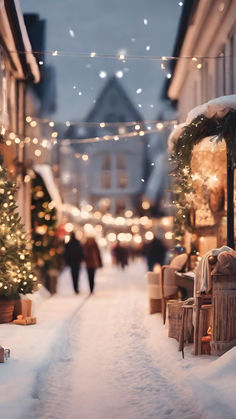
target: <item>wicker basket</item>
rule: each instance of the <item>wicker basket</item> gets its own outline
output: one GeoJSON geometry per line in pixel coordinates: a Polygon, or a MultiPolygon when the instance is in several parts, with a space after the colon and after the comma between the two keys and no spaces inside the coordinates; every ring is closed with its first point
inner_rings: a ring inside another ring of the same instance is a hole
{"type": "Polygon", "coordinates": [[[168,337],[173,338],[179,341],[180,333],[182,325],[182,311],[183,301],[170,300],[167,302],[168,320],[168,337]]]}

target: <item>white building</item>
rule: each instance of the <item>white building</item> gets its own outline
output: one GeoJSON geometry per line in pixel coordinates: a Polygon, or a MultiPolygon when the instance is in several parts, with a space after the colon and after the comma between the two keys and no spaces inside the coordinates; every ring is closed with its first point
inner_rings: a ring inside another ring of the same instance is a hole
{"type": "Polygon", "coordinates": [[[167,87],[167,92],[170,99],[174,101],[178,101],[178,109],[180,118],[180,122],[185,121],[187,113],[193,108],[198,105],[216,97],[235,93],[236,89],[236,0],[226,0],[199,0],[197,1],[185,1],[175,46],[172,56],[187,57],[193,57],[193,59],[181,59],[172,62],[172,76],[167,87]],[[210,57],[200,59],[195,57],[210,57]]]}

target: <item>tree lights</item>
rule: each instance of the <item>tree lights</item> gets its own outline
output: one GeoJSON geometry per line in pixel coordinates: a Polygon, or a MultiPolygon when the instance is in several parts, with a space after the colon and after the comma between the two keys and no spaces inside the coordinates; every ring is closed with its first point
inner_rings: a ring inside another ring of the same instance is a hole
{"type": "Polygon", "coordinates": [[[31,293],[37,289],[38,285],[36,276],[32,270],[31,255],[31,244],[24,230],[24,227],[18,213],[16,212],[17,208],[14,198],[14,195],[17,189],[15,184],[8,180],[7,175],[7,171],[2,165],[2,158],[0,158],[0,296],[17,298],[19,294],[31,293]]]}

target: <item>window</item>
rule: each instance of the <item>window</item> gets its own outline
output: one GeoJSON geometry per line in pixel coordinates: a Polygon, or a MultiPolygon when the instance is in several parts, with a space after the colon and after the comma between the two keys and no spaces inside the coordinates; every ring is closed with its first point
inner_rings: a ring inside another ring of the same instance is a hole
{"type": "Polygon", "coordinates": [[[111,176],[110,172],[107,172],[105,171],[101,173],[101,185],[102,189],[110,189],[111,187],[111,176]]]}
{"type": "Polygon", "coordinates": [[[118,188],[122,188],[123,189],[127,188],[128,184],[128,179],[127,172],[125,171],[118,171],[117,180],[117,184],[118,188]]]}
{"type": "Polygon", "coordinates": [[[108,154],[104,155],[102,157],[102,170],[110,170],[111,168],[111,156],[108,154]]]}
{"type": "Polygon", "coordinates": [[[118,170],[122,170],[127,169],[127,155],[123,153],[118,153],[116,157],[116,167],[118,170]]]}

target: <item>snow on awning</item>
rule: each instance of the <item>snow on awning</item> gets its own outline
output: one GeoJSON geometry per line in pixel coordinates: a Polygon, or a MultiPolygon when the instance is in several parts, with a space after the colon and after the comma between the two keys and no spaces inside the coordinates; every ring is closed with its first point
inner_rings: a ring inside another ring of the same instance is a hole
{"type": "Polygon", "coordinates": [[[54,179],[51,167],[49,165],[44,164],[40,165],[34,165],[33,170],[41,176],[44,182],[49,194],[51,198],[55,203],[56,205],[58,222],[60,222],[62,217],[62,202],[60,194],[57,186],[54,179]]]}
{"type": "Polygon", "coordinates": [[[195,119],[198,116],[202,114],[208,118],[212,118],[215,114],[218,118],[222,118],[232,109],[236,110],[236,95],[227,95],[229,96],[224,96],[211,100],[204,104],[196,107],[189,112],[186,121],[186,125],[190,124],[194,118],[195,119]]]}

